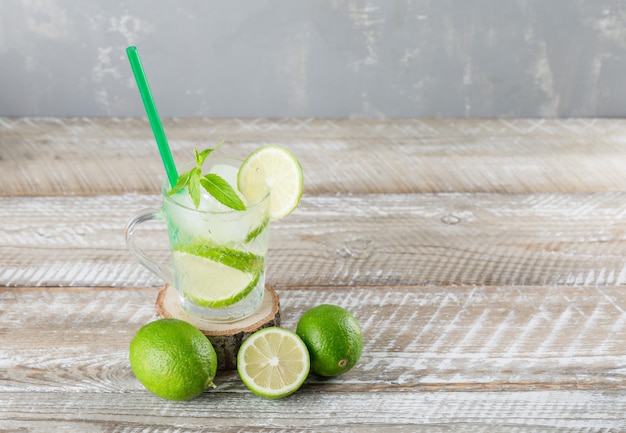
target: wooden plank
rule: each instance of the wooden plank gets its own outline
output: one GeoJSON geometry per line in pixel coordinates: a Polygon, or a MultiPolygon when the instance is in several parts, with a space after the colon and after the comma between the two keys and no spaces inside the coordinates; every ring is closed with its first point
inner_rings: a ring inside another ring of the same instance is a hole
{"type": "MultiPolygon", "coordinates": [[[[233,371],[218,375],[218,388],[189,403],[164,402],[145,391],[133,376],[128,363],[128,343],[138,328],[154,318],[154,302],[161,282],[134,262],[125,248],[122,229],[129,216],[142,208],[159,206],[158,185],[162,172],[147,122],[139,119],[25,119],[0,119],[0,325],[0,431],[160,431],[365,431],[626,431],[626,359],[623,337],[626,333],[626,214],[625,169],[626,120],[590,119],[554,120],[448,120],[166,119],[166,128],[177,160],[183,160],[197,144],[211,145],[225,137],[238,157],[263,144],[276,143],[291,148],[303,162],[308,190],[300,208],[288,218],[273,223],[268,275],[281,297],[283,327],[294,329],[300,315],[315,304],[332,303],[346,307],[361,320],[366,338],[362,361],[346,375],[325,380],[312,376],[298,393],[277,403],[258,398],[248,391],[233,371]]],[[[165,228],[153,223],[144,229],[145,246],[165,260],[165,228]]]]}
{"type": "MultiPolygon", "coordinates": [[[[225,152],[241,158],[262,144],[278,144],[291,149],[301,161],[304,169],[307,194],[314,195],[340,192],[357,194],[434,192],[501,192],[506,193],[623,191],[626,180],[626,153],[622,150],[626,139],[626,121],[617,119],[491,120],[402,120],[346,119],[340,120],[286,119],[165,119],[165,126],[175,158],[179,164],[190,159],[194,148],[212,146],[223,139],[228,140],[225,152]]],[[[142,119],[16,119],[0,118],[0,170],[3,174],[0,195],[84,195],[137,193],[150,194],[158,193],[164,174],[148,123],[142,119]]]]}
{"type": "Polygon", "coordinates": [[[487,432],[562,429],[569,431],[626,428],[623,414],[626,407],[623,337],[626,326],[626,298],[624,287],[542,287],[443,287],[385,288],[339,287],[332,289],[308,287],[279,290],[284,328],[293,329],[304,310],[321,303],[335,303],[349,309],[359,318],[364,330],[364,352],[358,365],[345,375],[322,380],[313,375],[295,395],[277,403],[259,398],[247,390],[234,372],[221,373],[216,380],[217,388],[192,401],[181,403],[166,402],[148,394],[134,378],[128,364],[128,344],[138,328],[154,318],[155,289],[65,288],[0,288],[2,347],[0,354],[0,426],[5,429],[84,431],[173,431],[210,426],[228,431],[249,430],[322,428],[326,431],[358,431],[388,427],[402,432],[421,425],[429,431],[449,431],[462,426],[487,432]]]}
{"type": "MultiPolygon", "coordinates": [[[[612,286],[626,284],[626,227],[623,222],[626,214],[626,193],[598,193],[594,194],[545,194],[515,195],[483,194],[426,194],[343,196],[306,196],[295,213],[282,220],[273,222],[268,263],[268,281],[278,288],[293,286],[387,286],[458,285],[470,288],[476,285],[593,285],[612,286]]],[[[163,283],[136,263],[126,249],[123,237],[124,223],[138,210],[159,205],[159,196],[130,194],[92,197],[0,197],[0,286],[119,286],[134,287],[157,286],[163,283]]],[[[153,223],[142,229],[144,246],[164,260],[168,255],[165,225],[153,223]]]]}
{"type": "MultiPolygon", "coordinates": [[[[626,329],[626,297],[624,287],[600,288],[591,286],[571,287],[476,287],[469,290],[463,287],[365,288],[292,288],[280,291],[282,326],[293,330],[304,311],[321,303],[338,304],[351,311],[361,322],[364,332],[364,352],[357,368],[330,382],[313,378],[308,385],[331,392],[407,391],[414,390],[485,391],[502,390],[510,391],[563,389],[576,390],[626,390],[625,361],[622,337],[626,329]]],[[[141,386],[128,372],[128,345],[137,329],[155,317],[156,289],[59,288],[4,288],[0,290],[2,328],[11,331],[4,333],[0,369],[6,373],[0,384],[0,392],[17,392],[25,388],[39,392],[69,391],[76,392],[119,392],[123,390],[141,391],[141,386]]],[[[225,374],[215,381],[224,391],[245,390],[235,374],[225,374]]]]}
{"type": "Polygon", "coordinates": [[[293,395],[278,402],[262,400],[257,397],[244,397],[238,393],[224,393],[217,396],[207,394],[195,400],[181,403],[167,402],[137,393],[55,393],[0,393],[0,424],[5,431],[34,433],[56,431],[69,432],[166,433],[218,431],[223,432],[379,432],[433,432],[478,431],[487,433],[548,432],[560,431],[575,432],[612,432],[626,429],[623,414],[626,410],[626,400],[621,392],[550,391],[514,393],[448,393],[432,392],[410,393],[306,393],[293,395]]]}
{"type": "MultiPolygon", "coordinates": [[[[364,335],[364,351],[358,366],[349,372],[330,381],[311,376],[305,389],[330,392],[502,391],[542,391],[551,390],[626,391],[625,355],[622,338],[626,330],[626,296],[623,287],[601,288],[592,286],[570,287],[447,287],[381,288],[292,288],[278,291],[281,304],[281,326],[293,330],[304,311],[323,302],[340,305],[352,312],[361,322],[364,335]]],[[[0,325],[3,330],[0,393],[27,390],[35,392],[140,392],[142,388],[129,371],[128,346],[136,331],[155,317],[157,289],[63,288],[1,288],[0,293],[2,310],[0,325]]],[[[216,381],[219,392],[246,392],[235,372],[221,374],[216,381]]]]}

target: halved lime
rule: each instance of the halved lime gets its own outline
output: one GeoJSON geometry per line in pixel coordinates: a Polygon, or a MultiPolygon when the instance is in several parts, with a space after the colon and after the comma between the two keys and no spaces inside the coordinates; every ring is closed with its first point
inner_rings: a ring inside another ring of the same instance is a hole
{"type": "Polygon", "coordinates": [[[244,384],[254,393],[265,398],[276,399],[284,397],[291,394],[300,388],[308,375],[310,367],[310,360],[308,351],[302,340],[293,332],[283,328],[275,327],[268,327],[254,333],[244,341],[239,350],[237,358],[237,370],[244,384]]]}
{"type": "Polygon", "coordinates": [[[182,287],[183,295],[199,306],[214,308],[219,308],[232,305],[241,300],[252,291],[258,282],[263,270],[262,262],[246,261],[235,255],[223,254],[224,250],[215,249],[206,251],[205,257],[181,251],[173,251],[173,264],[177,271],[178,285],[182,287]]]}
{"type": "Polygon", "coordinates": [[[274,219],[279,219],[291,213],[298,205],[303,192],[303,175],[301,165],[291,152],[279,146],[264,146],[252,153],[242,164],[238,173],[238,188],[250,203],[255,203],[262,199],[269,191],[270,197],[269,216],[274,219]]]}

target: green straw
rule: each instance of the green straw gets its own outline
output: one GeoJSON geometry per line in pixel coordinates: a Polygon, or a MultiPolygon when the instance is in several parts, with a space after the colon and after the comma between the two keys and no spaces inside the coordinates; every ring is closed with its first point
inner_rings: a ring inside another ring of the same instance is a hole
{"type": "Polygon", "coordinates": [[[176,184],[178,179],[178,174],[172,156],[157,110],[141,63],[136,46],[129,46],[126,51],[147,115],[156,141],[159,149],[160,155],[164,165],[172,189],[176,184]]]}

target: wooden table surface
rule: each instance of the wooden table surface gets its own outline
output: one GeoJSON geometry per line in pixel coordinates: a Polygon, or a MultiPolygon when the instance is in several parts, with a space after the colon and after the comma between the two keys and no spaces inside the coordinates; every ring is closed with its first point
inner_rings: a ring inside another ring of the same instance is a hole
{"type": "MultiPolygon", "coordinates": [[[[340,304],[354,313],[364,328],[364,352],[358,365],[345,375],[325,380],[312,375],[296,394],[274,402],[249,393],[233,370],[218,374],[216,389],[188,402],[169,402],[149,394],[133,376],[128,360],[129,341],[140,327],[155,318],[154,300],[163,283],[135,262],[126,249],[122,228],[130,217],[142,208],[159,206],[159,186],[164,174],[148,123],[142,119],[1,118],[0,131],[0,432],[117,432],[422,431],[427,432],[626,431],[626,121],[605,119],[543,120],[422,120],[166,119],[165,128],[177,164],[190,159],[194,148],[210,147],[224,138],[223,152],[242,157],[259,146],[272,143],[288,147],[301,161],[305,175],[305,194],[296,213],[272,224],[267,276],[281,298],[282,325],[293,330],[302,312],[320,303],[340,304]]],[[[153,253],[167,256],[164,228],[155,223],[146,227],[153,253]]]]}

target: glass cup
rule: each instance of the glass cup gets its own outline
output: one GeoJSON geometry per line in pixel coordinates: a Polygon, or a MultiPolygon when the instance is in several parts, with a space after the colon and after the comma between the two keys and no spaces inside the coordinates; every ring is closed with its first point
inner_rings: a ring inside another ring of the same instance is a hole
{"type": "MultiPolygon", "coordinates": [[[[245,211],[233,210],[221,204],[203,190],[201,205],[196,209],[187,190],[180,191],[170,196],[170,186],[167,180],[163,183],[162,192],[163,204],[161,208],[144,210],[132,218],[126,226],[126,243],[133,256],[145,267],[177,290],[182,308],[192,317],[211,322],[233,322],[249,316],[259,308],[263,299],[265,280],[265,262],[269,241],[269,193],[257,203],[248,204],[245,211]],[[151,220],[164,221],[167,225],[171,256],[171,263],[166,265],[149,256],[135,243],[135,231],[140,224],[151,220]]],[[[221,175],[237,192],[236,175],[240,164],[239,160],[209,157],[204,165],[213,164],[209,172],[221,175]]]]}

